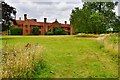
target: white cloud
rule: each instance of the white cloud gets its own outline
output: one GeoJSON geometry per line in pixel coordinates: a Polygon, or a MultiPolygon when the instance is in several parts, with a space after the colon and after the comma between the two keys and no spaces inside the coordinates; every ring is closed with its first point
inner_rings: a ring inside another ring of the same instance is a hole
{"type": "Polygon", "coordinates": [[[118,15],[118,6],[117,6],[114,11],[116,12],[116,15],[118,15]]]}
{"type": "Polygon", "coordinates": [[[63,1],[59,0],[5,0],[8,2],[81,2],[81,0],[61,0],[63,1]]]}
{"type": "Polygon", "coordinates": [[[35,18],[39,21],[43,21],[44,16],[45,17],[49,19],[48,20],[49,22],[53,22],[55,19],[59,19],[57,20],[61,23],[64,23],[65,20],[68,21],[69,24],[70,13],[71,15],[71,10],[75,7],[81,7],[82,5],[82,3],[80,2],[77,1],[79,0],[63,0],[65,1],[57,0],[34,0],[35,1],[31,0],[6,0],[7,3],[12,6],[16,8],[17,12],[17,18],[18,20],[20,16],[23,20],[23,17],[24,13],[28,14],[28,18],[35,18]]]}
{"type": "MultiPolygon", "coordinates": [[[[82,7],[82,3],[83,4],[81,0],[63,0],[65,1],[57,0],[33,0],[35,1],[31,0],[6,0],[7,3],[12,6],[16,8],[17,12],[17,18],[18,20],[20,16],[23,20],[23,16],[25,13],[28,14],[28,18],[36,18],[37,20],[42,22],[44,17],[46,17],[48,22],[52,22],[56,20],[54,19],[59,19],[57,20],[61,23],[64,23],[64,21],[68,21],[68,23],[70,23],[69,20],[72,9],[74,9],[74,7],[82,7]]],[[[115,11],[118,13],[117,10],[118,12],[117,7],[115,11]]]]}
{"type": "Polygon", "coordinates": [[[118,14],[120,17],[120,0],[117,2],[119,2],[118,5],[118,14]]]}

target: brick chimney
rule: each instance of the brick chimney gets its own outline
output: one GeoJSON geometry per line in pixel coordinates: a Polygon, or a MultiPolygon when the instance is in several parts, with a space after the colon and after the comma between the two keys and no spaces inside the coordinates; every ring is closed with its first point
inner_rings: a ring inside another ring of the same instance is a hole
{"type": "Polygon", "coordinates": [[[31,19],[36,22],[37,22],[37,19],[31,19]]]}
{"type": "Polygon", "coordinates": [[[67,21],[65,21],[65,24],[67,24],[67,21]]]}
{"type": "Polygon", "coordinates": [[[24,14],[24,19],[26,22],[27,18],[27,14],[24,14]]]}
{"type": "Polygon", "coordinates": [[[21,20],[21,17],[19,17],[19,20],[21,20]]]}
{"type": "Polygon", "coordinates": [[[44,18],[44,23],[47,23],[47,18],[44,18]]]}

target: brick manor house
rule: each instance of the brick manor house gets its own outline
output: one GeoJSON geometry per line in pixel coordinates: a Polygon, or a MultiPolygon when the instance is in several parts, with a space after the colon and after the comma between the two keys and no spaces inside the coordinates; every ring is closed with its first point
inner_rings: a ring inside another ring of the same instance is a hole
{"type": "MultiPolygon", "coordinates": [[[[45,33],[49,30],[54,27],[60,27],[65,30],[65,32],[69,35],[73,34],[72,33],[72,30],[70,25],[69,23],[68,25],[66,20],[64,24],[59,23],[57,20],[57,19],[53,22],[52,23],[48,22],[47,23],[47,18],[44,18],[44,22],[37,22],[37,20],[35,19],[27,19],[27,14],[24,14],[24,20],[20,20],[22,19],[20,17],[18,21],[17,19],[16,22],[18,24],[14,24],[14,27],[17,28],[18,28],[18,27],[23,29],[23,35],[31,34],[32,32],[33,27],[37,26],[38,28],[39,26],[39,35],[45,35],[45,33]]],[[[1,33],[4,35],[7,33],[5,32],[1,33]]]]}

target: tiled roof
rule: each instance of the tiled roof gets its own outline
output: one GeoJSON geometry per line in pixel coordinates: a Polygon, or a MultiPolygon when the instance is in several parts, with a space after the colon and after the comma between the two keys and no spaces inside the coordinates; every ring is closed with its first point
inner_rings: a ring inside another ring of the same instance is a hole
{"type": "Polygon", "coordinates": [[[16,20],[17,23],[23,24],[25,22],[22,20],[16,20]]]}
{"type": "Polygon", "coordinates": [[[44,25],[43,24],[35,21],[31,19],[27,19],[26,21],[20,20],[16,20],[16,21],[18,25],[25,24],[29,23],[29,25],[40,26],[44,25]]]}
{"type": "Polygon", "coordinates": [[[68,24],[61,24],[61,27],[70,27],[70,25],[68,24]]]}
{"type": "MultiPolygon", "coordinates": [[[[22,20],[16,20],[17,24],[18,25],[27,24],[28,22],[29,25],[38,26],[43,26],[44,22],[40,22],[34,21],[36,19],[27,19],[26,21],[22,20]]],[[[51,23],[49,22],[46,23],[48,24],[46,25],[51,26],[55,23],[61,24],[59,25],[62,27],[70,27],[70,24],[62,24],[57,21],[51,23]]]]}

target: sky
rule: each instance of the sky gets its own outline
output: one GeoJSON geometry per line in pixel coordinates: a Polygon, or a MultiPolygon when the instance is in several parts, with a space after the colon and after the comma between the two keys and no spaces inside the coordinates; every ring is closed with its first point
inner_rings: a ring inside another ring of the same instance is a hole
{"type": "MultiPolygon", "coordinates": [[[[69,18],[70,20],[70,15],[72,11],[72,9],[76,8],[74,7],[78,7],[82,8],[83,3],[82,0],[61,0],[63,1],[59,0],[5,0],[5,2],[6,2],[10,5],[16,8],[17,13],[16,15],[16,19],[19,19],[20,16],[22,20],[23,18],[24,20],[24,14],[27,14],[27,18],[30,19],[37,19],[38,22],[43,22],[45,17],[46,19],[47,17],[47,22],[54,22],[56,18],[59,21],[57,22],[64,23],[64,21],[67,21],[67,23],[70,23],[69,18]]],[[[118,13],[118,8],[116,8],[115,12],[118,13]]]]}

